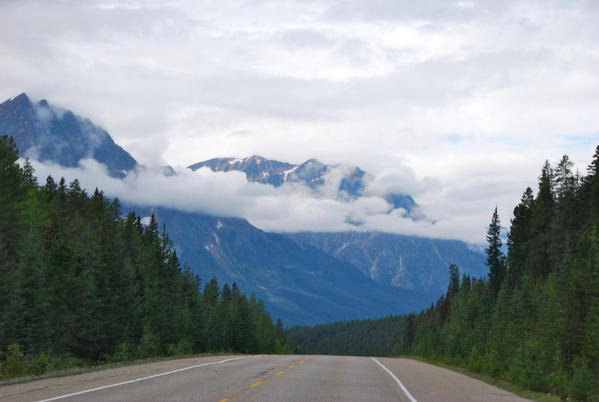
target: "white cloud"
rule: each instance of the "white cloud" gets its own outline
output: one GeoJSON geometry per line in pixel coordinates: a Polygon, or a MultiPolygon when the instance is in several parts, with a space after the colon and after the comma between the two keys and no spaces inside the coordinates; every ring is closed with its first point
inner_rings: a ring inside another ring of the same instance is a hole
{"type": "MultiPolygon", "coordinates": [[[[8,98],[23,91],[68,108],[100,124],[141,163],[185,165],[216,156],[244,156],[256,154],[297,163],[313,157],[325,162],[358,165],[379,178],[375,186],[396,186],[408,189],[431,215],[464,217],[470,228],[455,229],[460,237],[479,238],[492,208],[498,203],[506,221],[525,186],[533,184],[542,162],[567,153],[584,169],[599,139],[599,41],[599,3],[591,1],[501,1],[485,0],[457,1],[337,0],[193,1],[90,0],[86,1],[7,0],[0,2],[0,98],[8,98]],[[399,170],[401,184],[388,178],[399,170]],[[414,172],[412,178],[400,170],[407,166],[414,172]]],[[[447,217],[447,228],[439,236],[449,231],[454,221],[447,217]]]]}
{"type": "MultiPolygon", "coordinates": [[[[453,214],[442,218],[436,223],[426,220],[415,221],[405,217],[405,211],[398,209],[389,214],[389,205],[381,196],[372,195],[359,198],[351,201],[339,200],[325,189],[321,191],[315,191],[298,183],[286,184],[278,188],[268,185],[248,182],[242,172],[214,172],[207,168],[192,171],[179,166],[177,176],[163,176],[159,169],[145,168],[132,172],[123,180],[110,177],[103,166],[91,159],[86,159],[76,168],[69,168],[32,161],[38,180],[42,183],[49,174],[56,178],[63,177],[69,182],[78,179],[82,187],[91,193],[96,188],[102,189],[108,196],[141,206],[168,207],[190,212],[245,218],[258,227],[268,231],[281,232],[314,231],[381,231],[411,235],[454,239],[458,238],[473,242],[480,242],[480,235],[472,236],[472,225],[479,225],[472,215],[464,216],[453,214]]],[[[424,206],[421,213],[430,212],[424,206]]]]}

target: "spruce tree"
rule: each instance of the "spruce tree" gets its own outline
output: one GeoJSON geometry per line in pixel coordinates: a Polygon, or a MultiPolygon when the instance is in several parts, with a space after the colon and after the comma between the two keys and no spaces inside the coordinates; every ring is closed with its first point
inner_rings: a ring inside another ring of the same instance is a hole
{"type": "Polygon", "coordinates": [[[509,288],[512,289],[518,286],[524,274],[524,268],[529,257],[530,253],[530,239],[532,211],[534,204],[534,195],[531,188],[527,187],[523,195],[519,204],[513,210],[514,217],[511,221],[511,227],[508,236],[507,279],[509,288]]]}
{"type": "Polygon", "coordinates": [[[493,213],[491,221],[487,233],[486,238],[488,245],[485,251],[487,258],[487,265],[489,269],[488,277],[491,289],[494,295],[498,293],[504,279],[506,273],[505,258],[502,249],[502,241],[500,237],[501,227],[497,207],[496,207],[493,213]]]}
{"type": "Polygon", "coordinates": [[[542,168],[541,175],[539,178],[539,188],[537,196],[535,200],[535,207],[533,211],[531,220],[530,253],[530,257],[526,262],[526,272],[530,273],[534,278],[540,277],[545,278],[552,270],[550,255],[551,239],[551,224],[553,220],[555,204],[554,185],[554,174],[550,164],[547,160],[542,168]]]}
{"type": "Polygon", "coordinates": [[[18,158],[18,151],[13,137],[1,136],[0,141],[0,348],[3,348],[14,341],[14,337],[11,333],[14,327],[16,318],[14,312],[10,311],[9,307],[14,297],[14,285],[16,270],[16,265],[18,261],[19,247],[23,232],[23,222],[22,209],[26,196],[26,189],[23,183],[22,171],[17,162],[18,158]]]}

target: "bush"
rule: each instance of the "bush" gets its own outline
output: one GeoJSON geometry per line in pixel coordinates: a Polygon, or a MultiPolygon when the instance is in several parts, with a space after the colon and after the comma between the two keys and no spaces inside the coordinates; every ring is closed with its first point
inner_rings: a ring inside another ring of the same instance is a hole
{"type": "Polygon", "coordinates": [[[143,334],[140,344],[138,348],[138,353],[141,358],[153,357],[161,355],[161,346],[159,337],[150,330],[146,329],[143,334]]]}
{"type": "Polygon", "coordinates": [[[597,397],[599,392],[596,378],[594,378],[592,371],[591,371],[585,358],[578,358],[574,364],[573,375],[570,384],[568,395],[575,401],[586,401],[593,400],[592,397],[597,397]]]}
{"type": "Polygon", "coordinates": [[[188,355],[193,353],[193,347],[192,342],[187,339],[181,339],[175,346],[173,353],[175,355],[188,355]]]}
{"type": "Polygon", "coordinates": [[[6,378],[22,376],[26,374],[26,366],[25,362],[24,355],[19,344],[10,344],[8,348],[5,361],[3,365],[2,377],[6,378]]]}
{"type": "Polygon", "coordinates": [[[128,360],[131,358],[132,352],[130,347],[128,343],[125,342],[118,345],[117,350],[111,355],[107,357],[107,361],[112,362],[116,362],[128,360]]]}

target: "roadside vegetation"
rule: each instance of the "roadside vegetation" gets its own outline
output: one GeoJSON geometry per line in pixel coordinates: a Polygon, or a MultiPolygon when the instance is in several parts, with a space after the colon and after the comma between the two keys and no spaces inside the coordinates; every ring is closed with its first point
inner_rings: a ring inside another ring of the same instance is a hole
{"type": "Polygon", "coordinates": [[[488,278],[477,279],[461,275],[457,266],[449,266],[450,279],[447,292],[433,305],[420,313],[382,319],[333,324],[311,328],[294,328],[287,332],[297,342],[300,353],[318,353],[390,355],[413,355],[459,367],[496,379],[510,382],[531,390],[579,401],[599,400],[599,146],[585,176],[575,172],[572,162],[565,155],[554,168],[548,162],[542,167],[536,194],[528,187],[515,209],[507,239],[507,256],[503,252],[500,219],[495,209],[487,234],[487,253],[488,278]]]}
{"type": "Polygon", "coordinates": [[[44,185],[38,184],[28,163],[21,167],[18,163],[18,152],[12,137],[1,136],[0,141],[0,378],[34,375],[75,367],[159,356],[172,356],[212,352],[267,353],[285,353],[293,350],[279,320],[275,325],[260,300],[243,294],[235,284],[220,286],[214,278],[205,284],[186,266],[182,267],[165,230],[161,231],[155,215],[145,224],[133,212],[122,218],[118,200],[109,200],[97,189],[91,196],[82,190],[76,180],[69,184],[48,177],[44,185]]]}

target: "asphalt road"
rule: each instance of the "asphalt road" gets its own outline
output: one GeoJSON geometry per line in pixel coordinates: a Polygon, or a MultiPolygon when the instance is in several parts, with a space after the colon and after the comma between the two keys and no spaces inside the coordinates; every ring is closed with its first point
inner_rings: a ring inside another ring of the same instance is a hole
{"type": "Polygon", "coordinates": [[[358,402],[381,401],[429,401],[458,402],[479,401],[494,402],[521,401],[525,400],[510,393],[455,372],[410,359],[328,356],[221,356],[213,357],[175,360],[106,370],[72,376],[46,379],[28,383],[0,387],[0,401],[48,401],[53,400],[76,401],[212,401],[216,402],[241,401],[281,402],[310,401],[354,401],[358,402]]]}

